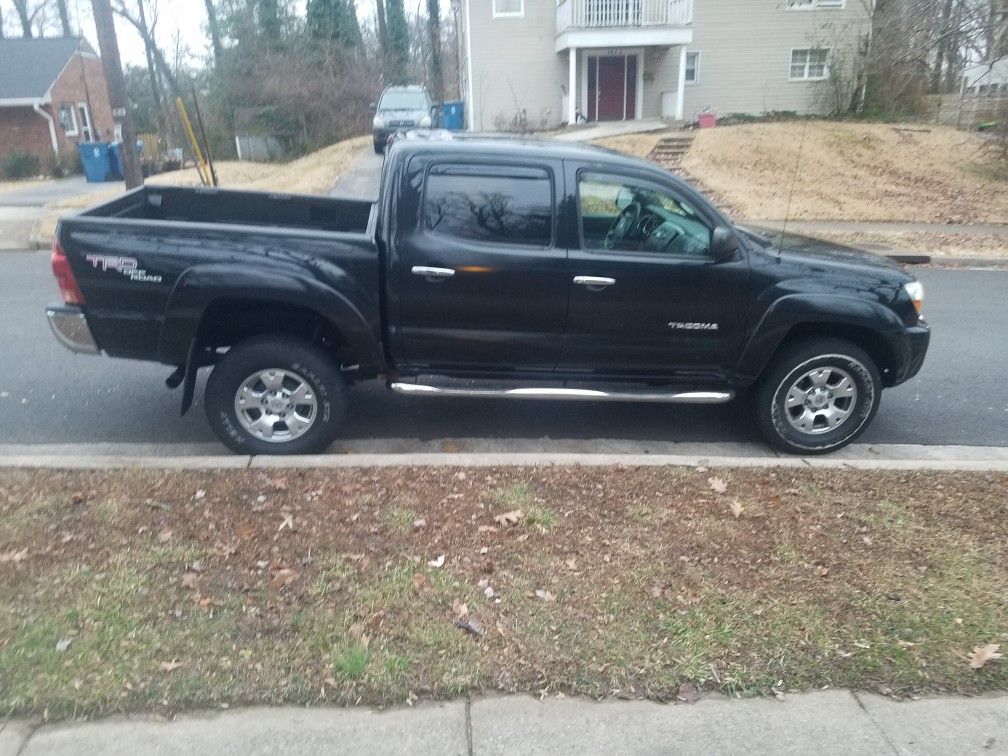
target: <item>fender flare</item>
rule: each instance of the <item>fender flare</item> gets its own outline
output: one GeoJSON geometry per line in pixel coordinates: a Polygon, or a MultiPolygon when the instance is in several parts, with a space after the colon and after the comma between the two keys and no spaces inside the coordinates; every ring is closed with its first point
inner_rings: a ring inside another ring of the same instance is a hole
{"type": "Polygon", "coordinates": [[[895,312],[880,302],[851,296],[799,293],[784,296],[773,302],[753,330],[747,342],[742,348],[736,367],[736,373],[741,381],[748,384],[756,380],[788,335],[795,327],[820,324],[827,330],[855,329],[869,332],[882,343],[897,363],[906,358],[906,346],[902,337],[904,326],[895,312]]]}
{"type": "Polygon", "coordinates": [[[179,365],[186,364],[207,310],[216,302],[231,300],[296,306],[312,311],[333,325],[361,368],[381,365],[382,355],[377,336],[379,324],[368,320],[346,294],[309,275],[302,268],[284,265],[247,267],[221,263],[195,266],[186,270],[177,280],[166,305],[158,346],[158,354],[162,362],[179,365]]]}

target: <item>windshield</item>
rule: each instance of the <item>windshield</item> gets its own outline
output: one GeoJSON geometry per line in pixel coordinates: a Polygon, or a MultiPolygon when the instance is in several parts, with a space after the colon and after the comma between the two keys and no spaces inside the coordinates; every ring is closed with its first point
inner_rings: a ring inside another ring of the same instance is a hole
{"type": "Polygon", "coordinates": [[[427,110],[427,103],[425,95],[421,92],[413,91],[387,91],[382,95],[378,109],[383,110],[427,110]]]}

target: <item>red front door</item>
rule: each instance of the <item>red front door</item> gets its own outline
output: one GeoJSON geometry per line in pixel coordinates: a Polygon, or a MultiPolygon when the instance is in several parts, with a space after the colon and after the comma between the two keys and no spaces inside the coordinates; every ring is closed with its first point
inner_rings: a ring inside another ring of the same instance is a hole
{"type": "Polygon", "coordinates": [[[613,56],[589,56],[587,72],[588,80],[588,118],[592,121],[619,120],[635,118],[637,56],[613,56]]]}

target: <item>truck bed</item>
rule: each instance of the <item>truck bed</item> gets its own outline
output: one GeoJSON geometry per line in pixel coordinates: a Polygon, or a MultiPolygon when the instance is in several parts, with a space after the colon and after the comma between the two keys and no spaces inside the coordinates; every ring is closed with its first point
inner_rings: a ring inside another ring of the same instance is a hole
{"type": "Polygon", "coordinates": [[[373,231],[375,213],[372,202],[311,196],[147,185],[79,214],[62,218],[56,236],[85,297],[83,309],[98,348],[111,355],[180,365],[186,362],[189,347],[205,312],[225,308],[232,314],[223,319],[235,323],[272,318],[268,309],[256,304],[269,291],[275,305],[278,288],[285,304],[330,317],[339,306],[349,307],[362,339],[375,346],[380,341],[379,258],[373,231]]]}
{"type": "Polygon", "coordinates": [[[264,226],[335,232],[366,233],[373,204],[368,201],[273,193],[227,190],[215,188],[146,185],[81,214],[85,217],[101,217],[160,221],[264,226]]]}

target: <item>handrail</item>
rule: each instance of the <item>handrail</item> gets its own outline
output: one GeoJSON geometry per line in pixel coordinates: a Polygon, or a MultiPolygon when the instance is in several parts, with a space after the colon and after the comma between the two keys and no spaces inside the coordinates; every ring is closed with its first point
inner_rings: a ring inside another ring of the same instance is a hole
{"type": "Polygon", "coordinates": [[[558,34],[571,27],[580,28],[627,28],[657,26],[685,26],[692,23],[693,9],[693,0],[563,0],[557,5],[556,16],[556,29],[558,34]]]}

